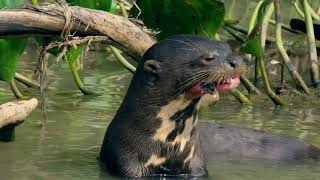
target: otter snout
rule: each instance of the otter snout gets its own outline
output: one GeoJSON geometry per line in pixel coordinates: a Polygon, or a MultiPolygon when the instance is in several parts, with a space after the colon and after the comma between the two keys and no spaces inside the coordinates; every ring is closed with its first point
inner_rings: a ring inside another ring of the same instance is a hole
{"type": "Polygon", "coordinates": [[[241,56],[233,54],[230,55],[226,58],[228,59],[226,59],[229,64],[232,68],[237,68],[244,67],[243,60],[241,56]]]}

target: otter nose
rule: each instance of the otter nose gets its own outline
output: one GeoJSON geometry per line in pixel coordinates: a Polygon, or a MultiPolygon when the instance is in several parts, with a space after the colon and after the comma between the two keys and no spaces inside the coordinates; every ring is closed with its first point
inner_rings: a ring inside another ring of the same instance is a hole
{"type": "Polygon", "coordinates": [[[235,68],[243,65],[243,62],[241,57],[237,55],[230,55],[227,59],[231,67],[235,68]]]}

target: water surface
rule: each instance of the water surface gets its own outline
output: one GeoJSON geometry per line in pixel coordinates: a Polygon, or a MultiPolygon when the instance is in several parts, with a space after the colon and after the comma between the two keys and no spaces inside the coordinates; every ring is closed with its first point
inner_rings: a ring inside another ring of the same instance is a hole
{"type": "MultiPolygon", "coordinates": [[[[101,175],[100,168],[97,158],[102,140],[107,126],[111,120],[120,104],[129,82],[132,76],[124,70],[118,62],[94,56],[98,61],[86,62],[82,75],[85,83],[89,88],[101,93],[101,96],[84,96],[75,90],[77,89],[67,66],[63,65],[51,66],[49,73],[49,85],[53,89],[49,91],[47,107],[47,121],[44,127],[40,127],[41,117],[41,109],[37,109],[29,116],[25,122],[16,129],[16,141],[8,143],[0,143],[0,179],[26,180],[45,179],[59,179],[63,180],[78,179],[111,179],[108,175],[101,175]],[[71,93],[61,93],[66,91],[74,91],[71,93]]],[[[200,119],[220,123],[226,123],[268,131],[293,135],[301,138],[320,147],[320,107],[306,107],[290,106],[283,108],[276,108],[269,102],[259,102],[254,107],[241,105],[231,98],[223,97],[221,101],[209,110],[203,111],[200,115],[200,119]]],[[[219,179],[320,179],[320,163],[314,162],[292,163],[283,163],[268,161],[227,159],[208,161],[207,166],[212,178],[219,179]]],[[[19,72],[26,74],[31,73],[33,69],[33,64],[23,60],[19,67],[19,72]]],[[[4,102],[14,98],[11,96],[1,97],[0,102],[4,102]]],[[[6,87],[6,83],[1,83],[0,87],[6,87]]]]}

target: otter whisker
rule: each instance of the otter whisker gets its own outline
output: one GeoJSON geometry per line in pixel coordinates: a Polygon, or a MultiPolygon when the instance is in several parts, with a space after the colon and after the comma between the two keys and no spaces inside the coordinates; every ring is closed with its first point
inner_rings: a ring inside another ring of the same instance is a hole
{"type": "Polygon", "coordinates": [[[200,47],[200,45],[197,45],[188,38],[186,36],[186,39],[189,43],[195,47],[200,50],[204,50],[206,48],[200,47]]]}
{"type": "Polygon", "coordinates": [[[209,78],[208,81],[209,82],[215,82],[217,79],[218,75],[216,74],[215,74],[209,78]]]}
{"type": "Polygon", "coordinates": [[[196,79],[193,79],[185,83],[184,83],[179,87],[177,89],[175,93],[180,93],[187,89],[189,89],[194,86],[198,84],[199,82],[203,81],[208,77],[203,76],[205,77],[200,77],[196,79]]]}
{"type": "Polygon", "coordinates": [[[183,84],[191,80],[196,80],[200,78],[208,77],[208,74],[205,72],[201,72],[203,73],[197,73],[190,78],[183,82],[183,84]]]}
{"type": "Polygon", "coordinates": [[[192,48],[194,49],[182,48],[178,48],[176,49],[182,50],[195,51],[200,51],[198,49],[192,48]]]}
{"type": "Polygon", "coordinates": [[[201,49],[196,46],[192,43],[192,41],[190,41],[191,43],[190,44],[186,42],[179,40],[172,39],[168,39],[166,40],[178,42],[184,44],[185,44],[191,47],[196,48],[199,52],[201,49]]]}
{"type": "Polygon", "coordinates": [[[195,80],[189,81],[189,82],[182,85],[176,90],[181,91],[182,91],[186,89],[190,88],[198,84],[200,81],[206,79],[204,78],[202,79],[195,80]]]}
{"type": "Polygon", "coordinates": [[[193,82],[198,82],[207,78],[207,76],[206,75],[202,75],[200,76],[199,74],[199,76],[188,79],[181,84],[181,86],[185,86],[193,82]]]}
{"type": "Polygon", "coordinates": [[[217,83],[218,84],[220,84],[222,79],[222,77],[220,77],[217,83]]]}
{"type": "Polygon", "coordinates": [[[194,75],[190,78],[183,82],[182,84],[185,84],[187,82],[197,80],[203,80],[203,79],[208,77],[208,74],[204,72],[203,73],[199,73],[194,75]]]}

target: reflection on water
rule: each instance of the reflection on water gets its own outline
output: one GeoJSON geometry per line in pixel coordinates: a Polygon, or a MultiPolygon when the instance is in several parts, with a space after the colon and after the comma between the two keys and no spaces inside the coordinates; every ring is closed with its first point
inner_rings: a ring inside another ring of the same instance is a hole
{"type": "MultiPolygon", "coordinates": [[[[128,85],[131,75],[121,68],[118,62],[102,60],[84,67],[90,67],[84,70],[83,75],[85,83],[89,88],[101,93],[101,96],[84,96],[80,93],[51,93],[56,92],[75,90],[75,86],[67,68],[56,67],[54,75],[51,71],[50,84],[51,90],[48,97],[48,118],[46,127],[40,127],[41,112],[38,108],[26,121],[16,129],[16,141],[9,143],[0,143],[0,171],[1,179],[24,179],[28,180],[41,179],[101,179],[100,168],[97,159],[100,147],[107,125],[112,118],[121,102],[123,96],[128,85]]],[[[201,113],[200,119],[220,123],[227,123],[269,131],[294,135],[316,145],[320,146],[320,107],[287,107],[279,109],[273,107],[271,103],[259,103],[253,107],[240,105],[235,101],[222,97],[222,100],[211,109],[201,113]]],[[[217,159],[207,164],[211,177],[218,179],[316,179],[320,177],[320,164],[315,162],[295,163],[281,163],[265,161],[226,159],[221,160],[217,159]]],[[[19,72],[26,73],[33,67],[28,63],[24,62],[19,72]]],[[[102,175],[106,180],[111,178],[107,175],[102,175]]],[[[0,102],[4,102],[9,97],[5,97],[0,102]]]]}

